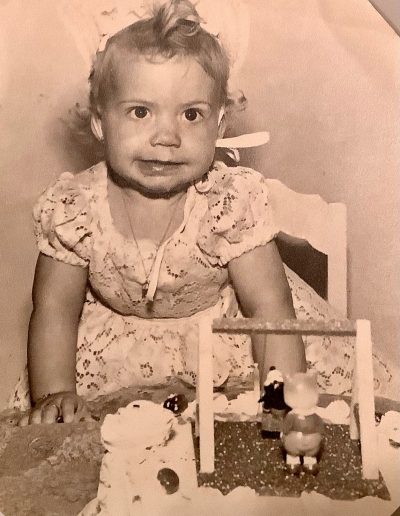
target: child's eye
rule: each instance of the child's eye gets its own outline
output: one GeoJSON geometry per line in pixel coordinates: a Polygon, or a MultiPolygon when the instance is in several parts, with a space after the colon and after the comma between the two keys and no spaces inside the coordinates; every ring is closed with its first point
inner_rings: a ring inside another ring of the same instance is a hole
{"type": "Polygon", "coordinates": [[[184,111],[184,115],[186,119],[187,120],[191,122],[198,120],[201,116],[201,114],[198,109],[194,108],[189,108],[184,111]]]}
{"type": "Polygon", "coordinates": [[[147,118],[146,117],[149,113],[149,109],[143,106],[137,106],[129,110],[129,114],[134,118],[141,119],[147,118]]]}

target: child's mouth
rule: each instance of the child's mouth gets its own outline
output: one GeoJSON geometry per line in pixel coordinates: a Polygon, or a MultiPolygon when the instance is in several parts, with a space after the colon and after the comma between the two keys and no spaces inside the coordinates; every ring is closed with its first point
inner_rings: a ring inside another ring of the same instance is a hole
{"type": "Polygon", "coordinates": [[[141,160],[141,164],[146,172],[155,173],[168,173],[172,170],[182,165],[182,162],[167,161],[153,160],[141,160]]]}

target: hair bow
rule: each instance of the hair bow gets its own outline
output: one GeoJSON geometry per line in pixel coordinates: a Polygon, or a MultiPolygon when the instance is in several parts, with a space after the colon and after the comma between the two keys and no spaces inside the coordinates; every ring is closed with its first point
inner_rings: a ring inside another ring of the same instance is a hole
{"type": "MultiPolygon", "coordinates": [[[[167,0],[87,0],[83,2],[79,0],[58,0],[57,5],[60,17],[71,34],[81,55],[90,66],[93,56],[97,50],[103,50],[108,39],[115,34],[132,23],[149,16],[154,6],[161,5],[167,0]]],[[[230,57],[231,67],[231,76],[235,77],[246,56],[248,44],[250,23],[248,9],[244,0],[198,0],[194,3],[201,20],[201,25],[204,29],[218,38],[230,57]]]]}
{"type": "Polygon", "coordinates": [[[226,149],[226,154],[236,162],[240,162],[240,157],[238,149],[243,148],[248,148],[260,146],[265,144],[269,142],[270,136],[269,132],[264,131],[258,132],[245,134],[234,137],[228,138],[221,138],[216,141],[216,147],[226,149]]]}

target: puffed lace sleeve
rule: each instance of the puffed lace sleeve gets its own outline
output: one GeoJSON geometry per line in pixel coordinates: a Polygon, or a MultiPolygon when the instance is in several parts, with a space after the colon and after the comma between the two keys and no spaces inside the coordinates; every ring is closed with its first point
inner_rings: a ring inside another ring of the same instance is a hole
{"type": "Polygon", "coordinates": [[[57,179],[55,183],[48,187],[39,198],[33,210],[34,231],[39,251],[48,256],[68,264],[87,267],[90,257],[90,215],[89,211],[90,205],[88,192],[77,182],[71,173],[65,172],[57,179]]]}
{"type": "Polygon", "coordinates": [[[233,259],[259,246],[264,245],[273,239],[277,233],[269,200],[267,183],[261,174],[251,169],[242,167],[228,167],[219,163],[209,174],[210,189],[202,195],[207,195],[208,209],[200,223],[198,241],[200,248],[212,264],[223,266],[233,259]]]}

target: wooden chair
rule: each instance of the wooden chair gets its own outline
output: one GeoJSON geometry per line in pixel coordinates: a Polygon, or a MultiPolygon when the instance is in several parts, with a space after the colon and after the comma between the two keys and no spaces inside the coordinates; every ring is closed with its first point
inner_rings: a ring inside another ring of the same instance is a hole
{"type": "Polygon", "coordinates": [[[328,203],[318,195],[301,194],[290,189],[278,180],[267,180],[270,196],[270,204],[275,217],[275,224],[283,238],[291,239],[299,244],[306,241],[315,249],[327,256],[327,300],[343,317],[347,317],[347,219],[346,206],[342,203],[328,203]]]}
{"type": "Polygon", "coordinates": [[[214,431],[212,358],[213,354],[213,332],[277,334],[326,335],[355,336],[355,369],[353,373],[353,379],[351,403],[350,435],[352,439],[361,439],[361,447],[363,476],[370,479],[378,478],[377,455],[377,438],[375,426],[375,412],[373,382],[371,333],[370,322],[365,320],[350,321],[346,319],[347,311],[347,267],[346,206],[339,203],[327,203],[319,195],[307,195],[294,192],[277,180],[269,180],[270,202],[276,215],[275,222],[282,233],[309,243],[316,249],[327,255],[328,265],[328,302],[336,308],[343,316],[343,320],[323,321],[311,321],[289,320],[277,322],[271,322],[252,319],[216,319],[212,322],[203,320],[199,327],[198,370],[197,389],[198,417],[196,424],[200,447],[200,471],[206,473],[214,472],[214,431]],[[359,406],[359,428],[356,419],[356,406],[357,402],[359,406]]]}

